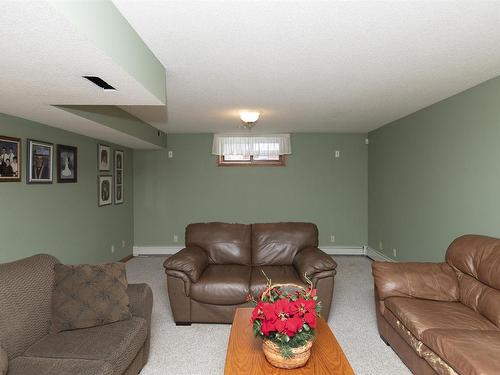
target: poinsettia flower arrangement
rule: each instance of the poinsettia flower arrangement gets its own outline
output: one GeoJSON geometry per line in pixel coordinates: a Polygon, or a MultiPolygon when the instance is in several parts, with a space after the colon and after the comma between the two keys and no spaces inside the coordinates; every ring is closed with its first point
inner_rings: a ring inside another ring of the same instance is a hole
{"type": "Polygon", "coordinates": [[[307,344],[310,341],[314,339],[314,333],[321,308],[321,303],[318,299],[317,294],[317,290],[312,288],[311,281],[308,288],[297,287],[292,293],[285,290],[291,284],[273,285],[268,278],[268,284],[266,289],[262,294],[260,300],[256,301],[251,297],[248,298],[256,304],[251,316],[251,321],[254,333],[257,337],[274,342],[279,347],[284,358],[289,358],[293,357],[292,348],[297,348],[307,344]]]}

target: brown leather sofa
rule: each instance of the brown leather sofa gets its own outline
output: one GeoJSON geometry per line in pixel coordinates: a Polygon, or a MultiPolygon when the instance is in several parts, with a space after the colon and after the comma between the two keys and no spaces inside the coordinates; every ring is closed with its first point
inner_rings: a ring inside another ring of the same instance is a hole
{"type": "Polygon", "coordinates": [[[37,255],[14,262],[0,264],[0,374],[7,370],[7,375],[69,375],[73,374],[100,375],[135,375],[139,373],[147,361],[149,352],[151,315],[153,298],[151,288],[146,284],[128,284],[129,306],[132,319],[95,327],[62,332],[55,334],[49,334],[51,316],[52,294],[54,283],[54,265],[60,262],[50,255],[37,255]]]}
{"type": "Polygon", "coordinates": [[[333,293],[336,264],[333,259],[318,248],[318,228],[312,223],[283,223],[253,224],[199,223],[189,225],[186,229],[185,248],[165,261],[164,265],[167,277],[167,286],[170,303],[175,322],[179,325],[195,322],[220,323],[231,323],[236,307],[251,307],[246,298],[250,294],[257,299],[265,288],[266,280],[262,271],[275,283],[295,283],[306,287],[305,273],[312,280],[323,306],[322,315],[328,319],[333,293]]]}
{"type": "Polygon", "coordinates": [[[445,263],[399,263],[373,262],[373,269],[378,330],[383,340],[391,346],[414,374],[468,374],[495,375],[500,374],[500,239],[476,235],[465,235],[454,240],[447,250],[445,263]]]}

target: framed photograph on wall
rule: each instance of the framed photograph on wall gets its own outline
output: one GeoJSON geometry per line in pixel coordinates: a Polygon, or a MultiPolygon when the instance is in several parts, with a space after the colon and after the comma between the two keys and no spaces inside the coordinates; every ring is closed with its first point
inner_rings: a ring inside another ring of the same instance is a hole
{"type": "Polygon", "coordinates": [[[28,156],[27,165],[27,183],[33,184],[52,183],[53,179],[53,144],[45,142],[28,139],[27,142],[27,152],[28,156]]]}
{"type": "Polygon", "coordinates": [[[115,180],[114,187],[114,204],[120,204],[124,202],[124,188],[123,190],[124,182],[123,170],[124,164],[124,155],[123,151],[119,150],[114,150],[114,176],[115,180]]]}
{"type": "Polygon", "coordinates": [[[19,182],[21,179],[21,140],[18,138],[9,137],[5,136],[0,136],[0,182],[19,182]]]}
{"type": "Polygon", "coordinates": [[[75,147],[63,145],[57,145],[57,181],[60,183],[77,183],[77,148],[75,147]]]}
{"type": "Polygon", "coordinates": [[[101,171],[108,171],[108,173],[111,169],[111,147],[106,145],[100,144],[98,144],[98,170],[101,171]]]}
{"type": "Polygon", "coordinates": [[[98,176],[98,207],[103,206],[110,205],[112,202],[112,182],[113,178],[109,175],[110,176],[98,176]]]}

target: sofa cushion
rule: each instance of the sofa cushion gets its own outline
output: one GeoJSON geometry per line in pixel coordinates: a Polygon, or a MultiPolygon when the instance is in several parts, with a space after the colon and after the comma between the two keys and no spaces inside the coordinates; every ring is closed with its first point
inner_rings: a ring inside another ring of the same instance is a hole
{"type": "Polygon", "coordinates": [[[417,299],[401,297],[391,297],[385,300],[385,307],[391,311],[405,326],[409,331],[422,341],[422,335],[426,330],[435,328],[448,329],[495,330],[497,328],[490,321],[459,302],[447,302],[417,299]]]}
{"type": "Polygon", "coordinates": [[[246,302],[247,297],[249,294],[249,285],[250,281],[251,267],[239,265],[209,265],[205,270],[197,283],[192,283],[190,293],[191,298],[200,302],[212,304],[225,305],[238,304],[246,302]]]}
{"type": "Polygon", "coordinates": [[[500,239],[478,235],[464,235],[454,240],[450,245],[446,254],[446,260],[451,266],[491,287],[500,291],[500,272],[497,271],[500,269],[500,239]]]}
{"type": "Polygon", "coordinates": [[[50,255],[40,254],[9,263],[0,264],[0,343],[11,359],[20,355],[35,342],[48,333],[50,324],[52,291],[54,284],[54,265],[59,261],[50,255]]]}
{"type": "Polygon", "coordinates": [[[211,264],[226,264],[251,265],[251,241],[250,237],[251,229],[251,225],[220,223],[198,223],[191,224],[186,227],[185,247],[199,247],[206,251],[211,264]]]}
{"type": "Polygon", "coordinates": [[[460,295],[460,301],[472,309],[478,312],[487,318],[499,328],[500,328],[500,291],[490,287],[474,278],[461,272],[459,275],[460,295]]]}
{"type": "Polygon", "coordinates": [[[381,300],[391,297],[407,297],[440,301],[445,301],[454,302],[459,300],[459,288],[457,276],[455,271],[451,266],[446,263],[384,262],[372,262],[372,269],[375,285],[378,295],[381,300]]]}
{"type": "Polygon", "coordinates": [[[42,375],[40,374],[54,375],[113,375],[113,371],[111,365],[104,361],[95,360],[77,359],[42,358],[38,357],[29,357],[21,356],[14,359],[11,363],[8,375],[42,375]]]}
{"type": "Polygon", "coordinates": [[[62,332],[45,336],[27,350],[24,356],[51,358],[57,358],[106,361],[110,364],[113,370],[113,374],[121,375],[135,357],[143,345],[147,337],[148,327],[146,320],[142,318],[134,317],[132,319],[96,327],[62,332]]]}
{"type": "Polygon", "coordinates": [[[423,337],[424,343],[451,366],[456,371],[461,374],[479,375],[490,374],[500,374],[500,330],[488,331],[482,330],[478,331],[454,329],[431,329],[424,332],[423,337]]]}
{"type": "Polygon", "coordinates": [[[127,282],[125,264],[118,262],[114,263],[95,265],[66,265],[58,264],[54,266],[55,272],[55,284],[52,299],[52,309],[51,332],[56,333],[62,331],[96,326],[132,318],[129,309],[129,298],[127,292],[127,282]]]}
{"type": "Polygon", "coordinates": [[[260,298],[261,294],[265,290],[267,283],[266,278],[263,273],[263,271],[273,284],[292,283],[300,286],[307,287],[307,286],[299,277],[294,267],[292,266],[260,266],[258,267],[253,267],[251,276],[250,287],[250,294],[256,299],[260,298]]]}
{"type": "Polygon", "coordinates": [[[410,347],[415,351],[418,356],[423,357],[423,353],[425,352],[426,346],[409,330],[406,327],[389,309],[385,308],[382,314],[386,320],[397,332],[410,347]]]}
{"type": "Polygon", "coordinates": [[[318,247],[318,230],[315,224],[308,223],[289,222],[291,223],[278,223],[252,224],[252,265],[256,266],[269,265],[292,265],[293,260],[298,251],[307,247],[318,247]]]}

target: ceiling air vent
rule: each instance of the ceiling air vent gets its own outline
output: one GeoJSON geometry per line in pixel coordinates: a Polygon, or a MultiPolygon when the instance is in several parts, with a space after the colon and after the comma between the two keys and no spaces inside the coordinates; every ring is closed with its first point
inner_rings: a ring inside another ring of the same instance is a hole
{"type": "Polygon", "coordinates": [[[105,81],[99,77],[95,76],[84,76],[82,77],[90,81],[99,87],[105,90],[116,90],[114,87],[110,85],[105,81]]]}

